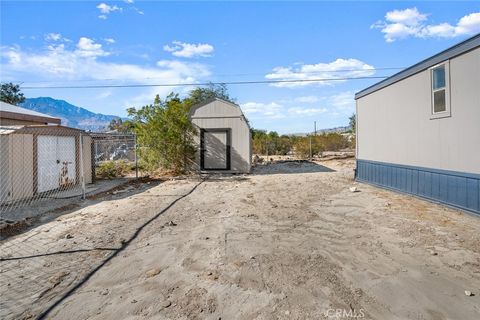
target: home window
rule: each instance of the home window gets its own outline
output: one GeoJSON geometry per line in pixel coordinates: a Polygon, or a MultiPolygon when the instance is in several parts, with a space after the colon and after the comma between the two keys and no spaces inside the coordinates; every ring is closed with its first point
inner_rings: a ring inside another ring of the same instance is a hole
{"type": "Polygon", "coordinates": [[[449,66],[448,62],[432,67],[431,70],[431,86],[432,94],[431,92],[432,110],[432,118],[437,118],[446,116],[450,116],[450,105],[449,100],[450,96],[449,91],[449,66]]]}

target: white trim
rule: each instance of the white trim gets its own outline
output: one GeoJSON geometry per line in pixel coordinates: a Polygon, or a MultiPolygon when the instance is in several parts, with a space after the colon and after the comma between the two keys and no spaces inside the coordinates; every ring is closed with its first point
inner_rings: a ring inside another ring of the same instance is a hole
{"type": "Polygon", "coordinates": [[[430,119],[437,119],[442,118],[451,117],[450,84],[450,62],[451,61],[447,60],[443,62],[429,68],[430,80],[430,119]],[[433,89],[433,70],[444,65],[445,71],[445,87],[441,89],[433,89]],[[446,91],[445,92],[445,111],[437,112],[434,111],[434,93],[442,90],[446,91]]]}

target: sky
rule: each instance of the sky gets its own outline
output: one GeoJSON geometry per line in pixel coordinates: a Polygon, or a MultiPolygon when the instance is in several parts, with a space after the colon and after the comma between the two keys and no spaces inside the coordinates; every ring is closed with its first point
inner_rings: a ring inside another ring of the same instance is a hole
{"type": "Polygon", "coordinates": [[[298,2],[232,2],[101,1],[2,1],[0,5],[0,81],[19,83],[27,97],[51,96],[100,113],[126,116],[126,109],[151,103],[157,93],[162,97],[173,91],[185,96],[193,86],[56,89],[44,87],[67,86],[97,86],[143,84],[193,84],[211,82],[329,79],[315,82],[289,82],[228,85],[230,95],[236,100],[254,128],[287,133],[312,132],[314,120],[318,129],[345,126],[355,110],[354,94],[382,79],[377,78],[391,75],[480,32],[480,1],[432,2],[326,2],[320,1],[298,2]],[[364,78],[346,80],[341,78],[364,78]]]}

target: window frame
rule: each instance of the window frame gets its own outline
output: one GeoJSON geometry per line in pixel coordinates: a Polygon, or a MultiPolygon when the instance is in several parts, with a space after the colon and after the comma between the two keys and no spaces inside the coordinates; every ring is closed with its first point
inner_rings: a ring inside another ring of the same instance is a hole
{"type": "Polygon", "coordinates": [[[429,69],[430,78],[430,101],[431,99],[430,108],[430,119],[437,119],[442,118],[451,117],[450,93],[450,67],[449,60],[448,60],[441,63],[437,64],[429,69]],[[442,89],[434,89],[433,86],[434,85],[433,80],[433,71],[442,66],[444,66],[445,72],[445,87],[442,89]],[[445,111],[435,112],[434,97],[434,93],[441,90],[445,90],[445,111]]]}

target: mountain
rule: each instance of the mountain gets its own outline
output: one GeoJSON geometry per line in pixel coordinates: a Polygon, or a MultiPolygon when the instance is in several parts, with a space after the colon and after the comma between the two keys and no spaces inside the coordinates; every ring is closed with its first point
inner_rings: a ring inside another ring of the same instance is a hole
{"type": "Polygon", "coordinates": [[[61,118],[62,125],[92,131],[104,131],[112,119],[119,119],[120,117],[112,115],[106,115],[92,112],[84,108],[73,105],[63,100],[59,100],[48,97],[39,97],[37,98],[27,98],[20,106],[24,108],[47,114],[54,117],[61,118]]]}
{"type": "MultiPolygon", "coordinates": [[[[341,126],[343,127],[338,127],[323,129],[319,129],[315,132],[318,134],[329,133],[339,133],[341,134],[346,133],[350,133],[352,129],[350,126],[341,126]]],[[[308,136],[309,134],[313,134],[313,132],[308,132],[310,133],[294,133],[289,135],[298,136],[308,136]]]]}

